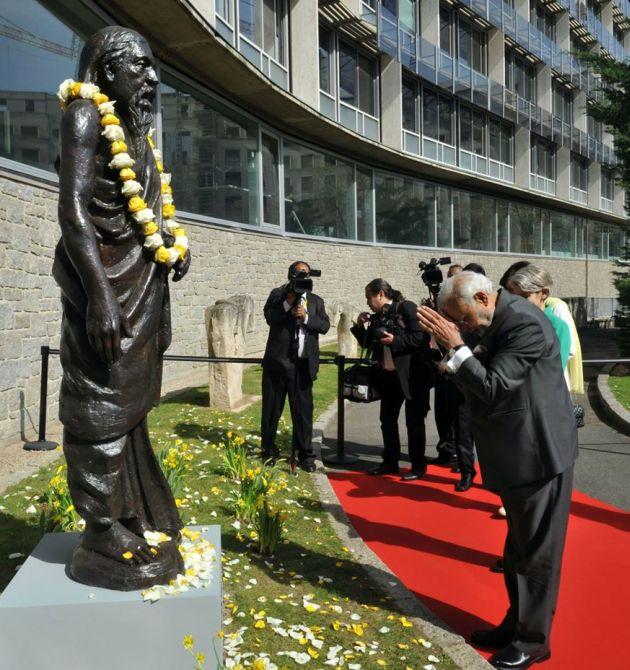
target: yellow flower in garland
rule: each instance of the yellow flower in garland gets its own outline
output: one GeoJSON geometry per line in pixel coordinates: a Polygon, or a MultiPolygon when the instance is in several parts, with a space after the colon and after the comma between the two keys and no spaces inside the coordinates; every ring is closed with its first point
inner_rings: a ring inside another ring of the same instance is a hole
{"type": "Polygon", "coordinates": [[[131,168],[127,167],[120,170],[119,176],[122,181],[135,180],[136,176],[136,174],[131,168]]]}
{"type": "Polygon", "coordinates": [[[101,124],[102,126],[113,125],[120,125],[120,120],[113,114],[106,114],[101,120],[101,124]]]}
{"type": "Polygon", "coordinates": [[[156,233],[158,231],[158,227],[156,223],[153,221],[146,223],[143,226],[143,234],[147,237],[151,235],[156,233]]]}
{"type": "Polygon", "coordinates": [[[133,213],[147,208],[147,204],[143,199],[138,196],[134,196],[129,199],[128,204],[128,210],[133,213]]]}
{"type": "Polygon", "coordinates": [[[115,155],[122,152],[127,152],[128,148],[125,142],[118,140],[120,141],[115,141],[111,144],[110,148],[111,154],[115,155]]]}
{"type": "Polygon", "coordinates": [[[162,208],[163,216],[166,218],[173,218],[175,215],[176,209],[175,211],[175,206],[172,204],[164,204],[162,208]]]}

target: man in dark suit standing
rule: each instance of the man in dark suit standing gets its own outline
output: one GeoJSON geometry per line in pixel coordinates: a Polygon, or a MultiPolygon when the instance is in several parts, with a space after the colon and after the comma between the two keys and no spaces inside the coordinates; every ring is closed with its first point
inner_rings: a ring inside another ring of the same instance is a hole
{"type": "Polygon", "coordinates": [[[308,472],[315,471],[314,456],[312,445],[312,425],[313,405],[312,386],[319,368],[319,334],[326,334],[330,326],[323,299],[308,290],[304,290],[295,286],[295,278],[303,272],[307,281],[310,271],[309,265],[302,261],[295,261],[289,268],[287,284],[271,291],[264,308],[264,315],[270,329],[263,361],[261,434],[263,459],[275,461],[279,454],[275,441],[278,424],[288,394],[293,426],[293,453],[297,451],[300,468],[308,472]]]}
{"type": "Polygon", "coordinates": [[[490,280],[478,273],[464,272],[442,284],[439,307],[446,318],[424,306],[418,309],[419,323],[450,351],[449,369],[454,379],[463,391],[470,410],[480,466],[485,486],[498,491],[507,512],[508,531],[504,551],[504,575],[510,603],[506,616],[497,628],[473,633],[471,640],[479,646],[499,648],[489,661],[497,669],[523,669],[550,657],[550,631],[557,600],[561,564],[569,512],[574,463],[577,456],[577,431],[560,359],[560,346],[550,322],[543,312],[527,301],[506,291],[494,292],[490,280]],[[460,331],[474,330],[482,337],[474,352],[465,346],[460,331]]]}

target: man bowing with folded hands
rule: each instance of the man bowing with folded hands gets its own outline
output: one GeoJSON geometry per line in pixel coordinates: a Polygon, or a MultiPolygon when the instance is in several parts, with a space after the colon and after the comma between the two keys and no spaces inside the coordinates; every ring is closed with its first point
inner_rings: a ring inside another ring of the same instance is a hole
{"type": "Polygon", "coordinates": [[[509,608],[503,620],[495,629],[474,632],[470,639],[478,646],[499,649],[489,660],[494,667],[504,669],[525,669],[550,657],[550,630],[557,600],[561,564],[569,512],[574,462],[577,456],[577,431],[560,359],[560,344],[546,315],[526,300],[505,291],[495,292],[489,279],[477,273],[462,272],[444,281],[439,296],[439,313],[427,307],[418,308],[420,325],[450,352],[447,369],[465,394],[470,411],[484,485],[498,492],[506,509],[508,530],[504,550],[504,576],[509,599],[509,608]],[[474,352],[465,346],[460,332],[472,330],[483,337],[474,352]]]}

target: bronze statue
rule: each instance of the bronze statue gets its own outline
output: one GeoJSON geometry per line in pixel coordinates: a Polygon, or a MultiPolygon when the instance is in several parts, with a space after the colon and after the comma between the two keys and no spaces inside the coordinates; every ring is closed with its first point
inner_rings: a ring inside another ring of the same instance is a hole
{"type": "Polygon", "coordinates": [[[171,187],[160,177],[161,163],[154,155],[148,135],[153,118],[154,93],[158,83],[152,52],[143,37],[134,31],[114,26],[102,29],[89,39],[80,56],[78,81],[100,88],[98,101],[77,93],[64,103],[59,170],[59,218],[62,236],[56,250],[53,273],[61,291],[63,316],[60,348],[63,376],[60,392],[60,418],[64,426],[64,451],[68,466],[68,483],[76,510],[87,524],[71,562],[70,573],[76,581],[119,590],[132,590],[170,581],[183,567],[177,544],[182,525],[172,494],[153,452],[147,428],[147,414],[160,397],[163,354],[171,340],[168,276],[169,265],[174,269],[173,282],[182,278],[189,269],[190,254],[173,250],[178,238],[170,234],[177,224],[166,221],[167,211],[163,206],[171,187]],[[155,213],[154,220],[134,218],[129,192],[134,187],[139,202],[155,213]],[[143,535],[147,531],[161,531],[173,539],[156,547],[150,546],[143,535]],[[123,151],[134,167],[126,173],[112,159],[114,153],[123,151]],[[116,114],[107,116],[96,103],[108,99],[116,114]],[[149,238],[154,230],[163,243],[159,252],[149,238]],[[106,123],[118,126],[117,134],[108,134],[106,123]],[[156,262],[161,253],[171,262],[156,262]]]}

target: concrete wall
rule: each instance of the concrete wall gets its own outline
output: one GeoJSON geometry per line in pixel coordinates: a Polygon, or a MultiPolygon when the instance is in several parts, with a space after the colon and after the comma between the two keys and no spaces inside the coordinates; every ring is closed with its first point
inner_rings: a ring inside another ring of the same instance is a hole
{"type": "MultiPolygon", "coordinates": [[[[417,274],[417,263],[434,255],[445,255],[444,251],[392,248],[299,239],[191,222],[179,217],[186,226],[191,242],[193,265],[186,279],[171,286],[174,338],[169,353],[203,355],[207,353],[204,310],[217,300],[240,292],[254,296],[257,314],[256,329],[246,343],[247,354],[261,353],[268,332],[261,312],[270,288],[284,283],[287,266],[294,260],[303,259],[322,269],[323,277],[316,281],[317,291],[329,303],[334,299],[343,299],[362,305],[364,285],[374,277],[383,276],[408,297],[417,301],[427,295],[417,274]]],[[[20,440],[21,401],[37,425],[40,369],[40,349],[42,345],[58,346],[61,316],[58,290],[51,274],[54,248],[59,236],[57,218],[57,188],[6,174],[0,174],[0,445],[20,440]]],[[[585,292],[585,260],[534,259],[542,266],[550,270],[556,282],[556,293],[561,296],[584,296],[585,292]]],[[[207,381],[206,366],[194,368],[191,364],[170,363],[165,366],[165,391],[207,381]]],[[[453,262],[467,263],[473,260],[482,263],[495,283],[515,257],[501,254],[466,253],[452,252],[453,262]]],[[[596,261],[589,263],[589,296],[614,297],[611,280],[612,263],[596,261]]],[[[57,358],[52,357],[49,378],[49,433],[55,434],[60,367],[57,358]]],[[[36,434],[26,418],[27,437],[32,440],[36,434]]]]}

